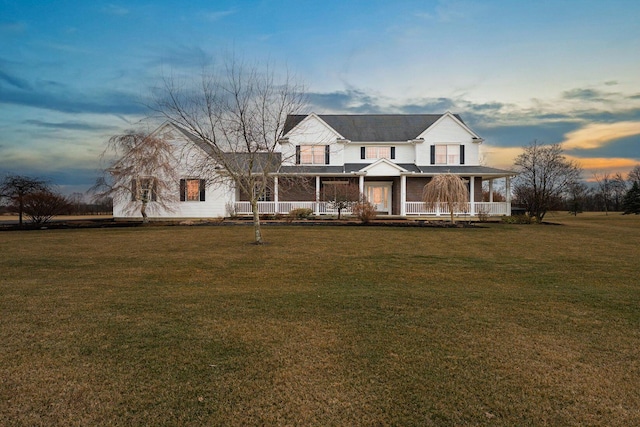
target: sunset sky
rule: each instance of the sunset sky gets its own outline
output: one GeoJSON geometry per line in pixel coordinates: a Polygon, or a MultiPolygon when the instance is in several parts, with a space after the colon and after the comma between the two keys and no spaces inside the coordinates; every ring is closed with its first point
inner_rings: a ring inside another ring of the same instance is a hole
{"type": "Polygon", "coordinates": [[[524,145],[535,139],[544,143],[562,143],[566,154],[584,167],[586,180],[596,172],[627,172],[640,162],[640,3],[636,0],[519,1],[515,0],[333,1],[165,1],[0,0],[0,174],[13,173],[48,178],[65,193],[88,190],[98,173],[98,158],[108,137],[136,125],[146,115],[145,100],[162,75],[196,73],[226,52],[233,51],[251,60],[268,61],[294,73],[308,88],[310,111],[321,113],[456,113],[486,140],[483,147],[486,165],[508,169],[524,145]]]}

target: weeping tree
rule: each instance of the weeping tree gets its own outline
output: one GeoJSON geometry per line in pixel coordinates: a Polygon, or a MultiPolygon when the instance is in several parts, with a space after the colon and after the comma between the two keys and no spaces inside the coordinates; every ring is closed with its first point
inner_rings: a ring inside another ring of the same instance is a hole
{"type": "Polygon", "coordinates": [[[208,156],[193,156],[193,159],[202,159],[191,166],[191,172],[200,176],[213,185],[233,186],[248,197],[252,208],[254,228],[254,243],[259,245],[263,242],[259,216],[258,203],[267,191],[273,175],[277,173],[283,161],[279,145],[287,116],[300,113],[304,105],[303,87],[297,83],[288,75],[278,75],[266,65],[248,64],[230,56],[218,67],[214,67],[202,73],[199,79],[182,81],[172,78],[163,78],[163,86],[157,89],[152,105],[157,114],[180,129],[184,130],[195,142],[194,149],[204,151],[208,156]]]}
{"type": "Polygon", "coordinates": [[[148,210],[158,210],[173,211],[178,192],[175,188],[178,177],[174,168],[176,164],[173,147],[164,137],[139,131],[128,131],[124,133],[113,136],[108,140],[107,146],[101,157],[104,164],[103,173],[96,181],[90,191],[94,193],[94,200],[102,200],[106,198],[113,198],[114,202],[120,201],[124,202],[125,210],[132,212],[139,211],[143,219],[143,223],[148,223],[148,210]]]}
{"type": "Polygon", "coordinates": [[[469,192],[465,180],[456,175],[449,173],[442,174],[434,176],[424,188],[422,198],[427,207],[432,207],[439,203],[445,203],[449,207],[451,222],[454,223],[454,211],[464,209],[469,201],[469,192]]]}

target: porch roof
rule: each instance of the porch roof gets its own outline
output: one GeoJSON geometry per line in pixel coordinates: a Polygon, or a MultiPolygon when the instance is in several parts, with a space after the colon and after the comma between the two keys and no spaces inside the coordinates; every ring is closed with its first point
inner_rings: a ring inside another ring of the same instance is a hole
{"type": "MultiPolygon", "coordinates": [[[[451,173],[456,175],[489,177],[496,178],[517,175],[512,171],[499,169],[483,166],[432,166],[434,165],[422,166],[416,165],[412,163],[398,163],[397,165],[408,171],[412,175],[419,175],[430,176],[447,173],[451,173]]],[[[282,166],[278,172],[285,174],[314,175],[334,175],[353,174],[360,172],[367,174],[363,170],[372,164],[369,163],[348,163],[342,166],[320,165],[306,166],[282,166]]]]}

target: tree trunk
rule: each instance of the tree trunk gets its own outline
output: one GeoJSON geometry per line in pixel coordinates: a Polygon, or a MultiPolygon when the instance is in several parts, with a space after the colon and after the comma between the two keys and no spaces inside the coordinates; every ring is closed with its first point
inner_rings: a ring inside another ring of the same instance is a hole
{"type": "Polygon", "coordinates": [[[23,225],[23,216],[24,204],[22,196],[20,196],[19,199],[19,226],[22,227],[23,225]]]}
{"type": "Polygon", "coordinates": [[[449,208],[450,212],[450,217],[452,225],[453,224],[455,223],[454,214],[454,204],[450,202],[447,202],[447,204],[449,208]]]}
{"type": "Polygon", "coordinates": [[[141,206],[140,212],[141,212],[143,219],[143,224],[145,224],[149,222],[148,217],[146,213],[146,203],[143,202],[141,206]]]}
{"type": "Polygon", "coordinates": [[[263,244],[261,232],[260,220],[258,208],[257,200],[251,200],[251,204],[253,216],[254,232],[255,239],[253,244],[259,245],[263,244]]]}

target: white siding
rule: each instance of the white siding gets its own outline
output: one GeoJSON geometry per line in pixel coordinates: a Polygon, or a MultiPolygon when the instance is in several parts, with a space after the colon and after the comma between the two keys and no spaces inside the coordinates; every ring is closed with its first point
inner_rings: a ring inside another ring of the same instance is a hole
{"type": "MultiPolygon", "coordinates": [[[[203,152],[176,132],[165,133],[165,137],[170,137],[175,148],[174,155],[177,162],[176,167],[178,180],[173,185],[171,197],[174,201],[170,205],[170,209],[166,210],[159,207],[157,203],[151,202],[147,205],[147,213],[150,218],[211,218],[227,216],[227,204],[235,202],[235,190],[222,182],[218,184],[207,182],[205,188],[205,201],[180,201],[180,190],[179,179],[185,179],[189,178],[198,179],[204,178],[189,167],[194,165],[206,158],[203,152]]],[[[139,210],[140,202],[131,202],[131,195],[127,193],[114,198],[113,218],[130,219],[141,218],[139,210]]],[[[162,192],[157,196],[162,198],[162,192]]]]}
{"type": "Polygon", "coordinates": [[[395,163],[414,163],[414,150],[413,146],[405,141],[401,142],[351,142],[344,148],[344,157],[345,163],[358,163],[369,164],[374,163],[379,159],[361,159],[361,148],[369,146],[384,146],[395,147],[395,159],[388,159],[395,163]]]}
{"type": "Polygon", "coordinates": [[[288,133],[289,142],[281,145],[281,150],[283,158],[283,164],[288,165],[295,165],[295,150],[297,145],[330,145],[330,165],[343,165],[345,162],[343,151],[344,144],[340,144],[336,143],[337,139],[341,136],[315,116],[311,115],[306,118],[294,129],[288,133]]]}
{"type": "Polygon", "coordinates": [[[430,165],[430,147],[435,144],[463,144],[465,147],[465,165],[479,165],[479,143],[473,141],[473,135],[450,116],[445,115],[442,119],[433,125],[419,136],[424,139],[425,143],[416,144],[416,164],[421,165],[430,165]]]}

